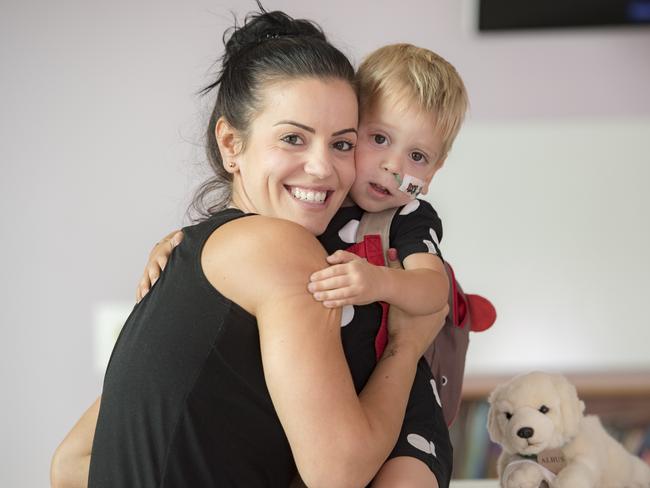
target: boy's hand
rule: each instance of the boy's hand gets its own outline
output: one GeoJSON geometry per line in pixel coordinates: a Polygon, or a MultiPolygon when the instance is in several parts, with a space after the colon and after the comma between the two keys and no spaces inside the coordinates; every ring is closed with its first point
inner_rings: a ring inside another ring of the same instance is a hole
{"type": "Polygon", "coordinates": [[[347,305],[365,305],[381,299],[383,272],[384,268],[370,264],[364,259],[350,252],[339,250],[326,258],[330,266],[311,275],[308,289],[316,300],[323,302],[324,307],[331,308],[341,307],[347,305]]]}
{"type": "Polygon", "coordinates": [[[148,292],[158,279],[166,266],[169,258],[173,250],[182,240],[184,236],[183,231],[177,230],[169,234],[156,244],[150,253],[148,261],[145,266],[144,272],[136,290],[136,303],[140,301],[148,292]]]}

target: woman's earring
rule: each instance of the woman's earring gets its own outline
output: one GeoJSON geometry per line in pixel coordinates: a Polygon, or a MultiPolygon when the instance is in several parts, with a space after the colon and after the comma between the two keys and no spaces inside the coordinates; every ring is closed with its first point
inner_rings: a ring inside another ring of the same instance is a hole
{"type": "Polygon", "coordinates": [[[235,168],[236,164],[235,162],[231,161],[228,163],[228,167],[232,169],[233,168],[235,168]]]}

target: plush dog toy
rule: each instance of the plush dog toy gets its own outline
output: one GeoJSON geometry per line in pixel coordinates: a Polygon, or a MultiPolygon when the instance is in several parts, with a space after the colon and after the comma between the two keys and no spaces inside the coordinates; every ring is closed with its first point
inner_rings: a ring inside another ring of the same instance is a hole
{"type": "Polygon", "coordinates": [[[488,431],[492,440],[501,445],[503,449],[498,461],[498,471],[502,488],[537,488],[541,487],[564,488],[650,488],[650,466],[628,452],[605,431],[597,417],[583,415],[585,404],[578,399],[575,387],[563,376],[536,372],[519,376],[497,387],[489,397],[488,431]]]}

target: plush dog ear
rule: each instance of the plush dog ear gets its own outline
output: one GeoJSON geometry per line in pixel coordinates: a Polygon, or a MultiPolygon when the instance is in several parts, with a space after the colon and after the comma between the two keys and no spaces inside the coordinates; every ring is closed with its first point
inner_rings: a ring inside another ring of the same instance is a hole
{"type": "Polygon", "coordinates": [[[500,395],[504,388],[504,385],[499,385],[493,390],[489,396],[488,401],[490,408],[488,412],[487,427],[490,439],[494,442],[501,443],[502,433],[497,418],[499,414],[496,404],[500,395]]]}
{"type": "Polygon", "coordinates": [[[554,379],[556,390],[560,400],[560,413],[563,425],[564,435],[568,438],[575,437],[578,433],[581,419],[585,409],[585,405],[583,401],[579,400],[576,389],[564,376],[558,375],[554,379]]]}

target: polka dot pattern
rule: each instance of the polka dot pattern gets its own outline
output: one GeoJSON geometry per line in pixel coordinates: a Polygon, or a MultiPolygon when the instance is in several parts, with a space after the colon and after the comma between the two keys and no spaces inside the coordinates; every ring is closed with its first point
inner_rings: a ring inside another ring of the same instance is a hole
{"type": "Polygon", "coordinates": [[[428,441],[423,437],[417,434],[412,433],[407,436],[407,442],[417,449],[422,451],[435,457],[437,457],[436,450],[434,443],[430,441],[428,441]]]}
{"type": "Polygon", "coordinates": [[[436,243],[437,247],[440,244],[438,238],[434,229],[430,228],[429,227],[429,232],[432,238],[432,241],[436,243]]]}
{"type": "Polygon", "coordinates": [[[342,308],[341,321],[341,327],[344,327],[348,325],[353,319],[355,314],[354,307],[353,305],[347,305],[342,308]]]}
{"type": "Polygon", "coordinates": [[[352,219],[341,228],[338,233],[339,236],[342,241],[349,244],[353,244],[356,243],[356,235],[360,222],[360,220],[352,219]]]}
{"type": "Polygon", "coordinates": [[[420,201],[418,199],[414,199],[402,208],[402,209],[399,213],[399,215],[407,215],[413,212],[418,209],[420,205],[420,201]]]}
{"type": "Polygon", "coordinates": [[[437,388],[437,384],[436,386],[435,380],[431,379],[430,382],[436,401],[441,408],[442,406],[439,394],[437,388]]]}
{"type": "Polygon", "coordinates": [[[427,252],[431,254],[437,255],[437,252],[435,246],[432,241],[427,240],[423,240],[423,242],[426,246],[427,248],[427,252]]]}

